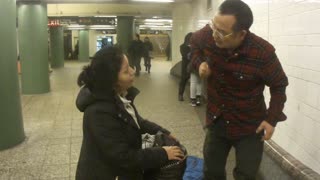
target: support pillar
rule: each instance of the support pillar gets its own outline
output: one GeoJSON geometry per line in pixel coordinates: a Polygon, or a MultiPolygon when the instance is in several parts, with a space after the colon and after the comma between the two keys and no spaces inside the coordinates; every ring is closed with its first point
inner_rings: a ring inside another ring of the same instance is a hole
{"type": "Polygon", "coordinates": [[[6,149],[14,146],[22,142],[25,138],[22,116],[21,103],[19,87],[18,79],[17,64],[17,48],[16,25],[16,0],[1,0],[0,3],[1,10],[0,13],[0,22],[1,26],[0,31],[0,37],[1,41],[0,46],[0,83],[2,84],[0,90],[0,113],[1,117],[0,120],[0,150],[6,149]]]}
{"type": "Polygon", "coordinates": [[[63,27],[61,26],[57,26],[53,27],[50,27],[50,43],[51,61],[51,68],[59,68],[64,67],[64,46],[63,27]]]}
{"type": "Polygon", "coordinates": [[[131,16],[121,16],[117,17],[117,42],[120,47],[124,51],[122,52],[127,53],[128,48],[133,39],[134,31],[133,17],[131,16]]]}
{"type": "Polygon", "coordinates": [[[79,35],[79,61],[85,62],[89,62],[89,31],[87,30],[80,30],[79,35]]]}
{"type": "Polygon", "coordinates": [[[18,23],[19,45],[20,56],[21,66],[21,76],[22,94],[37,94],[48,93],[50,90],[49,75],[48,52],[48,42],[47,19],[47,8],[46,4],[42,3],[30,3],[26,4],[20,4],[18,7],[18,23]]]}

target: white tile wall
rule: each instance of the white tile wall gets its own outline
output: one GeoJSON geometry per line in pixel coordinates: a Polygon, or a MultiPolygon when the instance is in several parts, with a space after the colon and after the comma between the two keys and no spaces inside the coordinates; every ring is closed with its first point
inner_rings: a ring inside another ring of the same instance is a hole
{"type": "MultiPolygon", "coordinates": [[[[285,112],[288,117],[287,121],[278,124],[273,140],[298,159],[314,170],[320,173],[320,142],[318,138],[320,134],[320,110],[319,106],[320,92],[320,40],[320,26],[317,22],[320,17],[320,1],[310,0],[270,0],[265,5],[267,9],[268,23],[264,24],[255,20],[253,32],[263,37],[267,31],[269,40],[277,48],[277,54],[288,76],[290,85],[287,90],[288,100],[286,104],[285,112]]],[[[265,15],[256,11],[257,4],[250,2],[248,4],[252,9],[256,20],[265,15]]],[[[269,96],[266,96],[266,101],[268,101],[269,96]]]]}
{"type": "Polygon", "coordinates": [[[180,45],[184,42],[184,38],[187,33],[193,31],[194,21],[193,23],[192,10],[192,5],[189,3],[180,3],[174,5],[173,10],[172,16],[173,21],[172,34],[172,59],[173,65],[177,63],[177,62],[181,60],[180,49],[180,45]]]}
{"type": "MultiPolygon", "coordinates": [[[[278,124],[273,140],[302,162],[320,174],[320,70],[320,0],[244,0],[251,8],[254,14],[254,24],[251,31],[267,40],[273,44],[277,50],[277,54],[289,79],[289,86],[287,89],[288,100],[284,111],[288,117],[287,121],[278,124]]],[[[215,13],[218,6],[223,0],[214,1],[212,10],[208,12],[205,1],[201,0],[191,2],[193,9],[191,22],[183,24],[193,24],[193,31],[200,28],[196,26],[200,20],[207,19],[211,19],[215,13]]],[[[268,87],[265,92],[266,96],[266,102],[268,103],[270,97],[268,87]]]]}
{"type": "MultiPolygon", "coordinates": [[[[255,20],[252,31],[264,38],[267,31],[269,41],[276,47],[278,56],[288,76],[290,85],[287,90],[288,100],[284,111],[288,117],[288,121],[278,124],[273,140],[298,159],[314,170],[320,173],[320,142],[318,138],[320,134],[320,110],[319,106],[320,92],[320,60],[320,50],[319,41],[320,27],[317,22],[320,15],[320,1],[308,0],[269,0],[265,8],[268,9],[267,13],[268,19],[266,24],[256,21],[266,15],[261,13],[262,9],[260,6],[252,2],[247,2],[254,12],[255,20]],[[257,11],[257,5],[259,8],[260,12],[257,11]]],[[[266,102],[270,97],[266,96],[266,102]]]]}
{"type": "Polygon", "coordinates": [[[190,3],[178,3],[174,4],[173,9],[172,15],[173,19],[172,42],[172,53],[173,65],[174,65],[181,60],[180,49],[179,51],[179,46],[183,43],[185,35],[189,32],[195,31],[203,27],[203,25],[207,23],[212,18],[216,8],[221,0],[213,1],[213,7],[209,10],[207,9],[207,5],[206,1],[202,0],[192,1],[191,5],[190,3]]]}

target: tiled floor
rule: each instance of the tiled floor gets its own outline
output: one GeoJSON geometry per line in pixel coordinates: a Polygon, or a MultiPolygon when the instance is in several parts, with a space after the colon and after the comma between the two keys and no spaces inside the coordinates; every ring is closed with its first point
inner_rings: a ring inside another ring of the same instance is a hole
{"type": "MultiPolygon", "coordinates": [[[[55,70],[50,74],[51,92],[46,94],[30,96],[22,95],[22,101],[24,125],[26,136],[26,140],[21,144],[11,149],[0,151],[0,180],[70,180],[74,179],[76,166],[80,150],[82,135],[82,113],[78,112],[74,104],[77,93],[79,89],[76,85],[76,80],[81,68],[85,64],[76,62],[67,62],[64,68],[55,70]]],[[[171,63],[157,58],[153,63],[151,74],[142,73],[136,80],[135,86],[141,90],[141,94],[137,98],[135,103],[141,115],[169,129],[187,148],[190,155],[202,157],[202,147],[205,135],[200,120],[203,110],[196,109],[190,106],[188,101],[181,102],[177,101],[177,90],[178,88],[177,79],[169,75],[171,63]]],[[[235,158],[231,156],[229,164],[233,164],[235,158]]],[[[232,168],[227,168],[229,177],[232,168]]]]}

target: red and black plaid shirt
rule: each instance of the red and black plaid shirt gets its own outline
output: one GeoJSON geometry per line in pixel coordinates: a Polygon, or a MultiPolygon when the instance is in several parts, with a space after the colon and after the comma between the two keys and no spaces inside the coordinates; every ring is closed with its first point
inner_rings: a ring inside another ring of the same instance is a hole
{"type": "Polygon", "coordinates": [[[275,127],[278,121],[283,121],[287,118],[283,112],[284,104],[286,100],[285,90],[288,85],[288,80],[276,55],[274,47],[266,41],[252,33],[248,33],[244,41],[241,46],[230,53],[227,49],[222,49],[217,47],[212,36],[212,31],[209,24],[200,30],[194,33],[191,40],[192,56],[192,64],[197,70],[201,63],[206,61],[208,63],[212,73],[207,80],[207,87],[208,101],[206,119],[206,124],[211,125],[219,117],[225,121],[226,127],[226,135],[230,138],[236,138],[247,135],[253,134],[262,121],[265,120],[275,127]],[[271,97],[268,110],[266,106],[263,93],[265,85],[269,86],[271,97]]]}

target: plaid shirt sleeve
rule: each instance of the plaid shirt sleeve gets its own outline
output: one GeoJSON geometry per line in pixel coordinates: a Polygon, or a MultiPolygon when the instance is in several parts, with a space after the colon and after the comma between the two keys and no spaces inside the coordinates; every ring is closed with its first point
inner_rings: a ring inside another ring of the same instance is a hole
{"type": "Polygon", "coordinates": [[[203,39],[204,33],[201,31],[204,29],[201,29],[193,34],[191,38],[191,44],[190,42],[191,48],[191,57],[192,67],[198,72],[200,64],[205,61],[202,48],[201,49],[201,44],[206,43],[201,39],[203,39]]]}
{"type": "Polygon", "coordinates": [[[277,122],[286,120],[287,116],[283,113],[284,105],[285,101],[286,103],[286,94],[285,92],[288,85],[288,79],[279,61],[274,49],[267,51],[266,52],[264,56],[265,63],[263,67],[262,74],[262,78],[267,86],[269,86],[270,90],[271,98],[269,103],[269,107],[267,111],[267,117],[266,121],[270,124],[275,127],[277,123],[277,122]]]}

